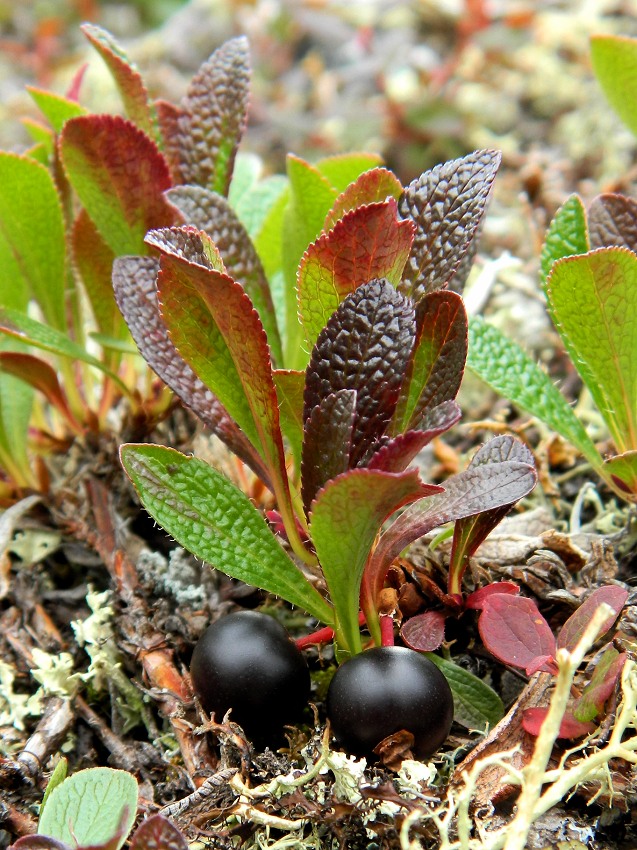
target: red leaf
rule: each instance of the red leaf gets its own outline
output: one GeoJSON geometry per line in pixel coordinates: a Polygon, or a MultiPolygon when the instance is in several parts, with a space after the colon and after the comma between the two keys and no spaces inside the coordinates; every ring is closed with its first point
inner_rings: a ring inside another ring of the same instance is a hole
{"type": "Polygon", "coordinates": [[[414,229],[413,222],[399,220],[397,216],[397,206],[394,198],[384,202],[360,207],[347,213],[328,234],[324,233],[308,247],[301,261],[298,273],[298,298],[299,314],[305,329],[308,344],[312,346],[320,332],[344,298],[363,284],[377,278],[384,278],[394,285],[398,283],[410,250],[414,229]]]}
{"type": "Polygon", "coordinates": [[[402,638],[408,646],[417,651],[433,651],[439,648],[444,641],[445,633],[445,615],[439,611],[428,611],[422,614],[409,618],[402,627],[400,633],[402,638]]]}
{"type": "Polygon", "coordinates": [[[605,620],[601,627],[597,639],[611,628],[622,609],[628,597],[628,592],[619,586],[609,585],[596,589],[564,624],[558,636],[557,643],[557,648],[564,648],[571,651],[576,647],[597,608],[603,603],[608,604],[615,612],[605,620]]]}
{"type": "Polygon", "coordinates": [[[526,675],[530,677],[537,672],[545,672],[553,675],[557,675],[558,671],[557,663],[551,655],[546,655],[542,656],[537,656],[525,669],[526,675]]]}
{"type": "Polygon", "coordinates": [[[85,210],[81,210],[74,224],[71,236],[73,259],[76,269],[79,273],[91,306],[99,332],[110,337],[121,337],[123,328],[122,318],[113,295],[112,276],[112,269],[114,258],[113,252],[102,238],[85,210]]]}
{"type": "Polygon", "coordinates": [[[497,594],[503,594],[518,595],[520,591],[520,587],[512,582],[503,581],[490,584],[475,591],[468,595],[465,601],[465,608],[479,610],[483,609],[490,596],[497,594]]]}
{"type": "Polygon", "coordinates": [[[65,392],[60,385],[55,371],[48,363],[33,355],[18,352],[2,351],[0,355],[0,372],[15,375],[42,393],[50,404],[57,409],[64,418],[73,432],[81,434],[83,430],[83,426],[75,417],[69,406],[65,392]]]}
{"type": "MultiPolygon", "coordinates": [[[[558,736],[560,738],[574,739],[589,734],[596,727],[591,723],[582,723],[574,718],[568,711],[564,716],[560,725],[558,736]]],[[[523,715],[522,724],[525,730],[530,734],[536,737],[538,736],[544,721],[548,713],[548,708],[542,707],[526,709],[523,715]]]]}
{"type": "Polygon", "coordinates": [[[174,222],[175,211],[162,194],[172,185],[166,161],[151,139],[130,122],[119,116],[90,114],[76,117],[66,121],[60,139],[60,149],[65,170],[84,207],[108,245],[117,256],[129,254],[148,254],[143,238],[149,229],[167,226],[174,222]]]}
{"type": "Polygon", "coordinates": [[[479,631],[485,646],[495,657],[505,663],[525,669],[539,656],[555,656],[556,648],[555,638],[548,624],[531,599],[507,594],[493,594],[487,601],[478,622],[479,631]]]}
{"type": "Polygon", "coordinates": [[[338,196],[332,208],[326,217],[323,229],[326,232],[332,229],[340,219],[344,217],[348,212],[362,206],[384,201],[391,197],[398,201],[403,190],[399,180],[393,173],[382,167],[377,167],[364,172],[338,196]]]}
{"type": "Polygon", "coordinates": [[[183,834],[171,821],[158,813],[149,817],[141,823],[133,835],[130,842],[130,850],[187,850],[188,844],[183,834]]]}

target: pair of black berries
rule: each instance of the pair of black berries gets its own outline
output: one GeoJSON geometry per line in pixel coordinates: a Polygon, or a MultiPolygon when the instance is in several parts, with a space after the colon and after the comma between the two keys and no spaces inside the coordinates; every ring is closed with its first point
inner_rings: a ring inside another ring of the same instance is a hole
{"type": "MultiPolygon", "coordinates": [[[[270,742],[285,724],[297,720],[310,697],[310,677],[306,661],[283,627],[271,617],[257,612],[242,612],[223,617],[208,628],[195,647],[191,665],[193,686],[204,708],[220,721],[228,710],[232,709],[231,719],[240,724],[257,743],[270,742]]],[[[453,698],[447,681],[435,665],[419,653],[403,647],[376,647],[349,659],[338,668],[330,684],[327,697],[327,714],[338,745],[357,755],[369,754],[384,738],[405,729],[414,736],[414,754],[422,759],[435,752],[448,736],[453,717],[453,698]]]]}

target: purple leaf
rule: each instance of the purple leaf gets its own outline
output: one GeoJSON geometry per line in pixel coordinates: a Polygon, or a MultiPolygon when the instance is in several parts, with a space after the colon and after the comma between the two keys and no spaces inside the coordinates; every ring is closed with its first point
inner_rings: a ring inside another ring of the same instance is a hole
{"type": "Polygon", "coordinates": [[[124,257],[116,259],[113,268],[113,284],[116,300],[141,354],[155,372],[203,422],[208,427],[269,486],[269,478],[256,452],[212,392],[208,389],[177,351],[169,335],[160,313],[155,280],[160,266],[156,259],[148,257],[124,257]]]}
{"type": "Polygon", "coordinates": [[[480,150],[461,158],[444,163],[423,174],[406,188],[398,206],[402,218],[410,218],[416,223],[417,231],[400,289],[417,302],[425,293],[445,288],[453,277],[470,246],[486,207],[492,184],[501,160],[501,153],[491,150],[480,150]]]}
{"type": "MultiPolygon", "coordinates": [[[[564,739],[575,739],[588,734],[593,731],[594,727],[593,723],[583,723],[579,721],[570,713],[566,712],[561,722],[558,737],[564,739]]],[[[549,709],[544,707],[537,707],[524,710],[522,721],[523,728],[530,734],[536,737],[538,736],[549,709]]]]}
{"type": "Polygon", "coordinates": [[[308,515],[310,506],[318,492],[329,480],[346,471],[350,465],[350,455],[356,410],[356,391],[344,389],[335,392],[323,398],[319,404],[313,408],[305,425],[302,454],[302,493],[305,510],[308,515]]]}
{"type": "Polygon", "coordinates": [[[304,420],[308,419],[312,411],[326,396],[343,389],[356,390],[356,417],[353,434],[350,467],[362,462],[383,433],[393,413],[413,339],[415,320],[413,306],[386,281],[375,280],[361,286],[344,300],[321,333],[313,350],[307,372],[304,400],[304,420]]]}
{"type": "Polygon", "coordinates": [[[588,224],[591,249],[614,246],[625,247],[637,253],[637,201],[631,198],[617,194],[608,193],[600,195],[594,199],[590,206],[588,214],[588,224]]]}
{"type": "Polygon", "coordinates": [[[402,627],[400,633],[402,638],[407,645],[413,649],[421,652],[434,651],[440,647],[445,637],[445,616],[443,612],[431,610],[408,619],[402,627]]]}
{"type": "Polygon", "coordinates": [[[465,608],[470,609],[481,610],[485,605],[491,595],[498,593],[516,595],[520,593],[520,587],[512,582],[497,582],[482,587],[468,595],[465,601],[465,608]]]}
{"type": "Polygon", "coordinates": [[[416,310],[416,338],[391,427],[394,435],[410,428],[418,427],[425,411],[455,398],[461,384],[467,352],[467,336],[468,332],[467,317],[462,298],[454,292],[437,291],[425,295],[418,304],[416,310]]]}
{"type": "Polygon", "coordinates": [[[556,642],[550,627],[532,599],[508,594],[494,594],[489,597],[483,609],[478,622],[479,633],[486,648],[503,663],[526,669],[540,656],[554,657],[556,652],[556,642]]]}
{"type": "Polygon", "coordinates": [[[132,837],[130,843],[130,850],[187,850],[188,844],[183,834],[171,821],[159,814],[150,816],[139,825],[132,837]]]}
{"type": "Polygon", "coordinates": [[[249,90],[250,69],[248,41],[244,36],[229,40],[214,52],[208,61],[204,63],[193,78],[176,120],[177,142],[179,153],[179,169],[182,182],[209,188],[223,195],[227,195],[237,149],[246,125],[249,90]]]}
{"type": "Polygon", "coordinates": [[[225,272],[225,267],[218,250],[208,235],[191,226],[182,226],[152,230],[147,233],[144,241],[164,254],[207,268],[225,272]]]}

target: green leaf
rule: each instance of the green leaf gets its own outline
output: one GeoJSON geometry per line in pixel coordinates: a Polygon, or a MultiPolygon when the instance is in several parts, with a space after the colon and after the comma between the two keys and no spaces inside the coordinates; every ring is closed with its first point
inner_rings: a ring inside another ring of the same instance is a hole
{"type": "Polygon", "coordinates": [[[298,310],[305,332],[307,347],[311,350],[320,332],[344,298],[359,286],[377,278],[384,278],[397,287],[410,250],[413,234],[413,223],[398,219],[396,202],[392,199],[386,202],[369,204],[348,212],[328,233],[324,233],[306,249],[298,273],[298,310]]]}
{"type": "Polygon", "coordinates": [[[507,338],[502,332],[479,317],[473,317],[469,324],[469,347],[466,365],[493,389],[548,425],[551,429],[560,434],[580,451],[597,470],[602,465],[602,459],[589,436],[567,402],[548,376],[517,343],[507,338]]]}
{"type": "Polygon", "coordinates": [[[65,357],[78,360],[96,368],[109,376],[118,386],[125,395],[129,395],[130,391],[119,377],[96,358],[89,354],[84,348],[73,341],[65,334],[48,325],[43,324],[16,310],[0,308],[0,334],[4,334],[46,351],[65,357]]]}
{"type": "Polygon", "coordinates": [[[69,180],[101,235],[116,256],[127,255],[143,255],[149,253],[143,239],[149,229],[172,225],[176,213],[163,194],[172,184],[166,161],[152,140],[132,123],[119,116],[90,114],[71,119],[65,125],[60,138],[61,158],[69,180]]]}
{"type": "Polygon", "coordinates": [[[579,196],[574,194],[559,208],[552,220],[546,235],[541,254],[541,265],[542,275],[545,281],[554,263],[564,257],[586,253],[590,248],[587,226],[587,220],[585,208],[579,196]]]}
{"type": "Polygon", "coordinates": [[[27,86],[27,90],[38,107],[50,124],[56,134],[60,133],[65,122],[71,118],[87,114],[87,110],[76,101],[66,98],[54,93],[34,87],[27,86]]]}
{"type": "Polygon", "coordinates": [[[321,159],[316,163],[316,167],[338,193],[342,192],[363,173],[382,164],[382,158],[377,154],[365,152],[354,152],[350,153],[339,154],[321,159]]]}
{"type": "Polygon", "coordinates": [[[37,833],[58,839],[72,847],[105,844],[120,832],[116,847],[122,846],[136,818],[138,799],[138,785],[134,777],[125,771],[102,767],[80,771],[66,779],[52,791],[40,818],[37,833]]]}
{"type": "Polygon", "coordinates": [[[63,756],[57,763],[48,781],[42,801],[40,809],[40,814],[41,814],[53,789],[62,783],[67,778],[68,770],[68,760],[63,756]]]}
{"type": "Polygon", "coordinates": [[[282,260],[286,284],[285,292],[286,314],[285,326],[287,335],[284,361],[287,368],[305,368],[306,358],[302,348],[302,329],[297,318],[296,284],[297,268],[305,250],[321,231],[325,218],[337,195],[336,191],[318,169],[298,157],[288,156],[287,169],[290,189],[288,203],[285,210],[283,225],[282,260]]]}
{"type": "Polygon", "coordinates": [[[151,138],[157,139],[158,135],[154,113],[147,91],[140,73],[136,67],[110,33],[95,24],[86,23],[81,26],[81,30],[105,63],[116,85],[122,100],[126,114],[133,122],[151,138]]]}
{"type": "Polygon", "coordinates": [[[611,485],[624,499],[637,500],[637,450],[633,450],[607,459],[604,462],[601,473],[611,485]]]}
{"type": "Polygon", "coordinates": [[[52,177],[42,165],[28,158],[9,153],[0,152],[0,304],[22,308],[31,296],[37,300],[49,324],[60,330],[66,328],[65,309],[65,238],[62,208],[52,177]]]}
{"type": "MultiPolygon", "coordinates": [[[[32,472],[29,463],[27,438],[33,403],[33,390],[29,385],[13,376],[0,370],[0,465],[18,487],[30,486],[36,487],[35,477],[32,472]]],[[[24,350],[24,346],[20,346],[0,336],[0,350],[24,350]]]]}
{"type": "Polygon", "coordinates": [[[329,591],[336,617],[336,637],[341,649],[354,654],[362,650],[358,618],[360,585],[365,565],[375,539],[386,518],[400,507],[422,496],[425,491],[415,469],[399,474],[362,469],[353,469],[328,482],[312,505],[310,532],[329,591]]]}
{"type": "Polygon", "coordinates": [[[305,577],[280,546],[261,515],[249,499],[217,471],[201,460],[185,456],[174,450],[160,446],[127,444],[121,448],[122,463],[138,492],[144,506],[155,520],[185,548],[226,574],[275,594],[300,607],[326,624],[332,624],[333,615],[331,607],[305,577]]]}
{"type": "MultiPolygon", "coordinates": [[[[281,201],[281,197],[286,193],[288,186],[287,178],[282,175],[271,175],[254,186],[250,192],[245,194],[235,202],[232,202],[236,213],[251,237],[255,240],[255,245],[273,210],[281,201]]],[[[281,236],[279,227],[278,237],[280,241],[281,236]]]]}
{"type": "Polygon", "coordinates": [[[591,38],[591,59],[594,72],[609,103],[632,132],[637,135],[637,39],[627,37],[608,35],[598,35],[591,38]]]}
{"type": "Polygon", "coordinates": [[[502,701],[496,692],[482,680],[460,666],[433,653],[423,653],[431,661],[442,671],[451,688],[454,700],[454,720],[469,729],[485,731],[487,726],[492,729],[504,715],[504,707],[502,701]]]}
{"type": "Polygon", "coordinates": [[[620,452],[637,449],[637,255],[626,249],[612,247],[599,249],[584,255],[566,258],[555,263],[546,285],[549,312],[560,334],[573,363],[589,390],[620,452]]]}
{"type": "Polygon", "coordinates": [[[295,462],[297,473],[300,469],[302,440],[303,442],[303,395],[305,379],[305,373],[301,371],[279,370],[274,370],[274,377],[280,413],[281,428],[290,445],[295,462]]]}

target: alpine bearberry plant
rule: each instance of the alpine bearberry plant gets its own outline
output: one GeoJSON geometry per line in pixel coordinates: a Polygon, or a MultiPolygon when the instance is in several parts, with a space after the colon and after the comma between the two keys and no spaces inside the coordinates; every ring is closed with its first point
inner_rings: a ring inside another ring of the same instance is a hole
{"type": "Polygon", "coordinates": [[[121,460],[149,513],[184,547],[222,571],[297,604],[333,630],[341,660],[362,651],[360,609],[375,643],[380,645],[379,597],[389,565],[402,549],[437,525],[480,513],[492,524],[535,485],[535,471],[515,440],[507,437],[487,446],[475,463],[440,486],[423,483],[410,463],[424,446],[459,420],[460,412],[455,400],[465,366],[467,319],[459,290],[468,271],[475,236],[499,162],[496,151],[480,151],[430,170],[405,188],[371,156],[347,155],[311,164],[290,156],[287,176],[275,184],[255,182],[233,193],[232,166],[247,114],[247,44],[241,40],[219,50],[197,76],[173,122],[176,130],[168,147],[173,168],[185,179],[199,182],[167,191],[167,198],[187,224],[150,230],[144,240],[156,253],[115,259],[113,277],[116,299],[143,356],[180,398],[271,490],[277,505],[266,520],[247,496],[206,462],[158,445],[127,444],[121,448],[121,460]],[[387,529],[385,520],[410,505],[387,529]]]}

